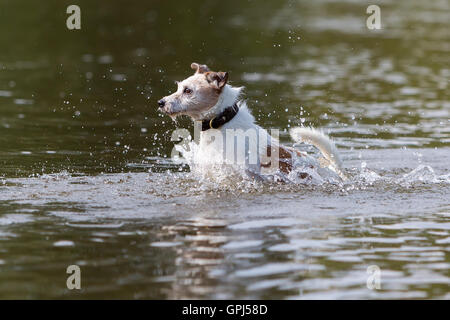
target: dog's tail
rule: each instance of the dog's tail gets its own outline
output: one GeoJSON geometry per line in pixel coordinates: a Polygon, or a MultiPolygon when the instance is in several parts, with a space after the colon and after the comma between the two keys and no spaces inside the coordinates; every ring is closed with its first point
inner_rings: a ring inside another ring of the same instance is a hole
{"type": "Polygon", "coordinates": [[[303,142],[312,145],[317,148],[328,162],[343,179],[345,179],[345,175],[342,169],[342,162],[339,155],[338,151],[334,143],[328,136],[321,132],[312,128],[300,127],[296,127],[289,130],[292,138],[295,142],[303,142]]]}

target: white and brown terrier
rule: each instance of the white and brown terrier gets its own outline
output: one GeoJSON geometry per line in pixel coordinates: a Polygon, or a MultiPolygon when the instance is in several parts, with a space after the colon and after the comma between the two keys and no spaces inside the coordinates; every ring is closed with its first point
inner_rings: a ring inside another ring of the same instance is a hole
{"type": "MultiPolygon", "coordinates": [[[[206,65],[192,63],[191,68],[195,70],[195,74],[180,82],[177,82],[178,88],[176,92],[158,101],[159,110],[175,119],[178,115],[186,115],[190,117],[201,126],[200,139],[195,157],[195,164],[202,166],[212,165],[216,167],[222,167],[226,164],[244,166],[245,171],[253,177],[260,177],[266,174],[275,173],[289,174],[297,168],[297,163],[312,170],[316,167],[327,168],[338,174],[341,178],[345,179],[341,166],[341,162],[336,148],[331,140],[325,135],[311,128],[292,128],[289,133],[295,141],[307,143],[319,149],[324,158],[318,160],[294,148],[280,145],[277,138],[270,135],[267,131],[256,124],[254,118],[248,109],[244,101],[239,100],[243,87],[234,87],[228,84],[228,72],[211,72],[206,65]]],[[[308,179],[310,174],[297,172],[302,179],[308,179]]]]}

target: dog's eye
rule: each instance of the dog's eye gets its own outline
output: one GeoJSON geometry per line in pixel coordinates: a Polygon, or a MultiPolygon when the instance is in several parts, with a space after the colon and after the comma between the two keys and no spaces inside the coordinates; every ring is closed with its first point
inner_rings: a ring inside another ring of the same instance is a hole
{"type": "Polygon", "coordinates": [[[192,92],[192,90],[191,89],[186,87],[185,89],[184,87],[183,93],[187,94],[191,94],[192,92]]]}

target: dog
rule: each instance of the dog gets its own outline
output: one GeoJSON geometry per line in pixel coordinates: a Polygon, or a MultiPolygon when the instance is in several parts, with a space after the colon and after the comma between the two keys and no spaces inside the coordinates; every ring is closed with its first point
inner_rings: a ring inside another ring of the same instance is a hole
{"type": "Polygon", "coordinates": [[[229,76],[228,72],[219,72],[211,71],[208,66],[192,62],[191,67],[196,72],[186,79],[177,83],[177,92],[158,100],[158,110],[174,119],[179,116],[185,115],[190,117],[201,129],[200,137],[194,163],[203,167],[211,167],[213,171],[221,168],[225,165],[237,165],[244,168],[245,172],[254,178],[260,178],[269,174],[280,174],[289,175],[299,167],[308,169],[295,172],[302,179],[310,179],[312,170],[319,168],[327,168],[337,174],[342,179],[346,179],[339,154],[334,144],[328,136],[312,128],[297,127],[290,129],[290,135],[296,143],[306,143],[318,148],[323,158],[317,159],[293,147],[284,146],[279,143],[278,139],[256,124],[254,119],[245,102],[241,98],[243,87],[233,87],[228,82],[229,76]]]}

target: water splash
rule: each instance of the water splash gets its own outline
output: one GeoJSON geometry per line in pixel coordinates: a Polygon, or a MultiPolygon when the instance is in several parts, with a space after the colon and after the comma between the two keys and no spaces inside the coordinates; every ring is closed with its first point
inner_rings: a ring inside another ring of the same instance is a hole
{"type": "Polygon", "coordinates": [[[412,186],[418,183],[433,184],[446,183],[446,184],[450,183],[450,174],[442,175],[437,175],[434,170],[431,166],[421,164],[416,168],[410,172],[406,174],[401,178],[396,181],[403,186],[408,187],[412,186]]]}
{"type": "Polygon", "coordinates": [[[259,189],[268,187],[272,190],[290,188],[297,190],[297,186],[320,187],[327,190],[343,190],[348,191],[373,187],[389,188],[394,187],[408,188],[422,184],[450,183],[450,174],[438,175],[431,166],[420,163],[415,169],[400,176],[395,172],[380,173],[370,169],[365,161],[360,162],[360,168],[347,168],[344,173],[350,178],[344,181],[331,169],[322,165],[318,161],[314,163],[307,163],[303,160],[294,162],[294,170],[288,174],[280,172],[266,175],[253,173],[240,166],[227,164],[205,166],[198,163],[196,159],[196,152],[198,152],[198,145],[191,141],[186,149],[177,144],[177,151],[182,154],[182,158],[177,159],[178,163],[183,163],[188,165],[193,176],[200,180],[203,190],[223,190],[230,189],[242,192],[254,192],[259,189]]]}

